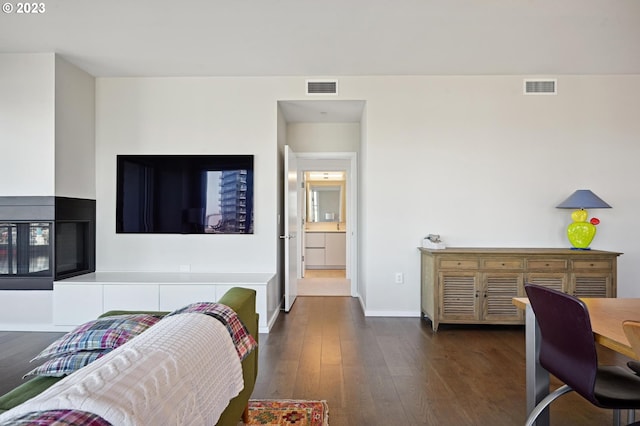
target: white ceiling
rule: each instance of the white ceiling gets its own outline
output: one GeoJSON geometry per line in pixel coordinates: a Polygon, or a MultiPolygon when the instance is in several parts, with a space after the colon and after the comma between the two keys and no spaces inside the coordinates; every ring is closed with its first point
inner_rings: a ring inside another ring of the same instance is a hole
{"type": "Polygon", "coordinates": [[[640,0],[258,0],[109,0],[44,0],[45,13],[36,14],[0,13],[0,52],[56,52],[94,76],[314,76],[372,75],[593,74],[619,74],[640,73],[640,0]]]}
{"type": "MultiPolygon", "coordinates": [[[[640,0],[252,0],[108,0],[44,0],[45,12],[40,14],[0,13],[0,53],[55,52],[96,77],[153,76],[301,76],[318,78],[354,75],[477,75],[640,74],[640,0]]],[[[353,121],[353,114],[362,114],[363,103],[354,102],[320,106],[321,101],[311,101],[304,105],[282,104],[287,121],[353,121]],[[318,108],[334,114],[322,117],[318,108]]],[[[10,0],[5,4],[18,5],[10,0]]]]}

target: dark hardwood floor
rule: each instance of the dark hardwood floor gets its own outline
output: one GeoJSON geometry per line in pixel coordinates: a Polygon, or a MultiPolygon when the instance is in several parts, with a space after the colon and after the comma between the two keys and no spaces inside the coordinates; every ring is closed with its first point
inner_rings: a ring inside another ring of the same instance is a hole
{"type": "MultiPolygon", "coordinates": [[[[430,322],[416,318],[379,318],[365,317],[357,300],[349,297],[299,297],[289,314],[281,313],[271,333],[261,336],[259,374],[253,398],[324,399],[328,401],[330,426],[391,425],[501,425],[510,426],[524,424],[526,414],[524,327],[462,326],[442,325],[437,333],[432,332],[430,322]]],[[[596,408],[575,394],[568,394],[553,404],[551,412],[553,425],[611,425],[611,412],[596,408]]],[[[599,352],[600,362],[624,365],[627,359],[603,348],[599,352]]],[[[560,383],[553,381],[552,386],[557,387],[560,383]]]]}
{"type": "MultiPolygon", "coordinates": [[[[260,335],[259,373],[253,398],[268,399],[323,399],[328,401],[330,426],[447,425],[523,425],[525,418],[525,344],[523,327],[443,326],[434,334],[428,322],[417,318],[365,318],[357,299],[346,297],[299,297],[289,314],[281,313],[271,333],[260,335]]],[[[30,367],[28,360],[61,333],[32,333],[0,332],[0,395],[22,382],[21,377],[30,367]]],[[[611,425],[611,412],[594,407],[575,394],[568,394],[553,403],[551,413],[553,425],[611,425]]],[[[625,365],[626,358],[602,348],[599,353],[601,363],[625,365]]],[[[552,387],[560,385],[554,381],[552,387]]]]}
{"type": "Polygon", "coordinates": [[[29,363],[30,360],[58,337],[64,333],[33,332],[14,332],[0,331],[0,395],[2,395],[24,382],[22,376],[37,366],[29,363]]]}

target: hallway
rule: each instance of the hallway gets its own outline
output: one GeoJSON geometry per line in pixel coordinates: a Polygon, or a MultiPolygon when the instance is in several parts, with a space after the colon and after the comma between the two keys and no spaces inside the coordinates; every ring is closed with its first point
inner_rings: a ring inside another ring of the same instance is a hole
{"type": "Polygon", "coordinates": [[[345,270],[305,270],[305,278],[298,279],[298,296],[351,296],[351,283],[350,279],[345,278],[345,270]]]}

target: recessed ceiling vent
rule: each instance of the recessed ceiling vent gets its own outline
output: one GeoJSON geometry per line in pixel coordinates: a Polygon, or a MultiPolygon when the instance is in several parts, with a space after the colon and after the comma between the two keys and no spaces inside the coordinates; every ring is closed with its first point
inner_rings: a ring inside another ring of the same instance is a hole
{"type": "Polygon", "coordinates": [[[531,95],[553,95],[557,94],[557,79],[532,79],[530,80],[524,80],[524,93],[531,95]]]}
{"type": "Polygon", "coordinates": [[[307,95],[338,95],[338,80],[306,80],[306,91],[307,95]]]}

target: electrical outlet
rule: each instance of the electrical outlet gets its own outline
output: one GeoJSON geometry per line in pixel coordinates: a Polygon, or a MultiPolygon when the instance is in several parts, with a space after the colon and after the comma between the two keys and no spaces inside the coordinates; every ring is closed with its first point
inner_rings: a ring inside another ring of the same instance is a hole
{"type": "Polygon", "coordinates": [[[182,272],[190,272],[191,270],[191,266],[188,264],[181,264],[179,268],[179,271],[182,272]]]}
{"type": "Polygon", "coordinates": [[[395,275],[395,283],[398,284],[402,284],[404,281],[403,273],[401,272],[397,272],[395,275]]]}

